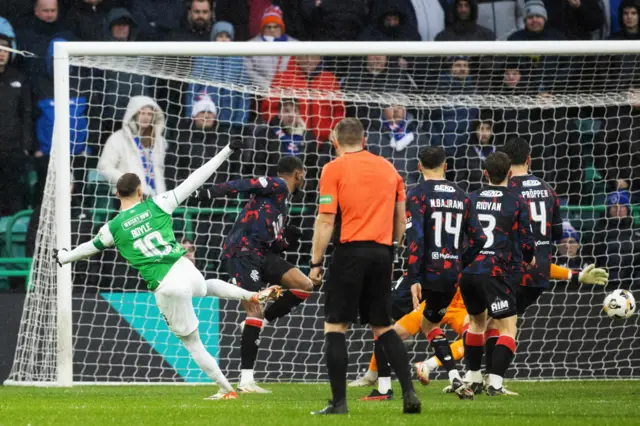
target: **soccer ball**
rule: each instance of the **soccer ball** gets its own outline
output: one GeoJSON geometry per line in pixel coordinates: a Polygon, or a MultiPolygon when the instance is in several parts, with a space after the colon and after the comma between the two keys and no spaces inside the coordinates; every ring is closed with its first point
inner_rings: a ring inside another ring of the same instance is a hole
{"type": "Polygon", "coordinates": [[[603,304],[603,311],[611,318],[623,319],[631,317],[635,311],[636,305],[635,299],[629,291],[622,289],[617,289],[607,295],[603,304]]]}

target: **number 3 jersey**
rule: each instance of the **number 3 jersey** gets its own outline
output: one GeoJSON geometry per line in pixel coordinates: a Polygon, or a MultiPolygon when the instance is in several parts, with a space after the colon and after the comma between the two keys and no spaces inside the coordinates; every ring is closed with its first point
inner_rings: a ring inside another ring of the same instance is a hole
{"type": "MultiPolygon", "coordinates": [[[[532,175],[513,176],[509,182],[509,187],[519,193],[529,205],[531,226],[536,248],[536,265],[526,272],[531,279],[522,280],[523,285],[546,288],[549,283],[553,249],[554,242],[562,239],[562,219],[560,213],[560,201],[554,190],[544,181],[532,175]]],[[[512,266],[513,271],[517,273],[523,270],[522,258],[515,257],[512,266]]]]}
{"type": "Polygon", "coordinates": [[[407,198],[406,243],[408,250],[407,280],[412,284],[421,283],[423,287],[438,291],[449,289],[457,283],[459,274],[464,266],[472,261],[483,247],[486,238],[478,221],[476,213],[466,193],[456,185],[446,180],[425,180],[409,191],[407,198]],[[467,239],[465,248],[465,234],[467,239]]]}
{"type": "Polygon", "coordinates": [[[171,212],[177,207],[178,203],[173,191],[171,191],[139,203],[125,210],[120,211],[117,216],[102,227],[93,241],[94,246],[102,251],[107,247],[115,246],[124,259],[128,262],[130,266],[137,270],[145,281],[149,290],[154,290],[159,286],[159,282],[165,277],[175,262],[181,258],[186,252],[175,239],[171,212]]]}
{"type": "Polygon", "coordinates": [[[529,215],[529,208],[526,201],[515,191],[503,186],[487,185],[470,194],[471,203],[477,212],[480,223],[487,238],[485,245],[471,265],[464,269],[465,274],[508,277],[512,263],[516,260],[530,262],[534,256],[535,248],[529,215]]]}

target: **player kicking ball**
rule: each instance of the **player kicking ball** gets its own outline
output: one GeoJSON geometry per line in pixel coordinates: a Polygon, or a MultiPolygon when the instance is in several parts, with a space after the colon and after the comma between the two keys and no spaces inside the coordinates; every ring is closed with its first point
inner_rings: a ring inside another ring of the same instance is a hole
{"type": "Polygon", "coordinates": [[[237,395],[225,377],[214,358],[206,350],[199,336],[198,328],[199,322],[192,305],[192,297],[216,296],[221,298],[237,300],[256,306],[280,295],[280,287],[271,287],[259,292],[250,292],[216,279],[205,280],[203,276],[185,256],[186,250],[176,241],[173,229],[172,214],[177,207],[202,185],[235,150],[241,149],[242,141],[234,141],[190,176],[174,190],[143,201],[143,197],[140,178],[136,174],[128,173],[121,176],[116,185],[117,195],[121,202],[121,210],[116,217],[103,226],[93,240],[84,243],[69,252],[64,249],[54,251],[55,259],[60,266],[92,256],[109,247],[115,247],[133,268],[139,271],[149,290],[154,292],[157,305],[171,331],[178,337],[199,367],[221,387],[216,394],[204,399],[217,400],[237,399],[237,395]]]}
{"type": "Polygon", "coordinates": [[[238,391],[242,393],[271,393],[256,384],[254,377],[254,365],[257,357],[260,333],[266,319],[272,321],[285,315],[309,297],[313,289],[312,281],[298,269],[281,257],[279,253],[292,244],[298,235],[297,228],[285,226],[287,221],[289,197],[304,186],[304,167],[300,159],[294,156],[285,156],[278,162],[277,177],[264,177],[226,182],[199,191],[199,202],[205,202],[223,196],[232,196],[242,192],[251,196],[226,238],[223,247],[223,254],[229,274],[237,286],[250,290],[257,290],[264,287],[268,283],[278,283],[289,290],[279,299],[265,310],[260,305],[244,302],[246,317],[242,331],[241,346],[241,374],[238,391]]]}

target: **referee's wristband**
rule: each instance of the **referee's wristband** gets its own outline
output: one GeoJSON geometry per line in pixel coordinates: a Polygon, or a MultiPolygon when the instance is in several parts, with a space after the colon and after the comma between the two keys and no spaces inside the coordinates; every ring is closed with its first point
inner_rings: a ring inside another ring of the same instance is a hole
{"type": "Polygon", "coordinates": [[[324,263],[324,258],[322,258],[319,262],[315,263],[311,262],[310,265],[311,268],[323,267],[324,263]]]}

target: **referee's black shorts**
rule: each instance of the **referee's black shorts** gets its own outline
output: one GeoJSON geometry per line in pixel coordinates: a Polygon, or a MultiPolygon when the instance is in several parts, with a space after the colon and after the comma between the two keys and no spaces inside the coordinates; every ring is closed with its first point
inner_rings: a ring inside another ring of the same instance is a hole
{"type": "Polygon", "coordinates": [[[338,245],[334,251],[328,273],[325,307],[325,322],[334,324],[356,322],[359,314],[361,323],[380,327],[392,325],[391,290],[393,263],[392,247],[372,242],[352,242],[338,245]]]}

